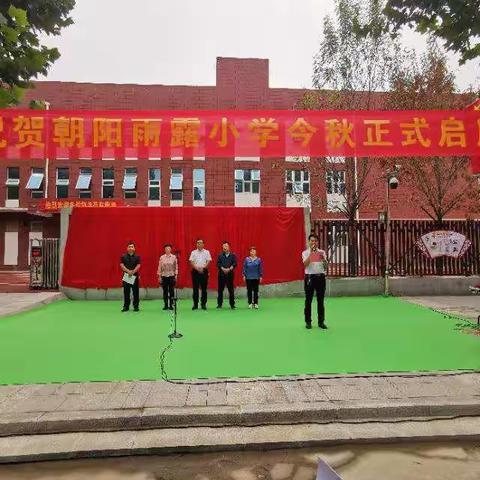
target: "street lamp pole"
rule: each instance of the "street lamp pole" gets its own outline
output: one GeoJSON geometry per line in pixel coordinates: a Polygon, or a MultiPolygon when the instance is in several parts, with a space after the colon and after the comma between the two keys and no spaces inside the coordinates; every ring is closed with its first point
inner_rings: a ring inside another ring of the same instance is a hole
{"type": "Polygon", "coordinates": [[[384,295],[387,296],[390,294],[389,284],[390,266],[390,185],[389,183],[390,179],[388,176],[386,184],[386,219],[385,254],[385,265],[384,288],[384,295]]]}
{"type": "Polygon", "coordinates": [[[391,234],[390,211],[390,189],[396,189],[399,183],[397,177],[400,167],[399,165],[396,165],[392,171],[387,171],[386,180],[386,222],[385,245],[385,261],[384,284],[384,295],[386,296],[390,295],[389,277],[391,272],[390,271],[391,243],[391,234]]]}
{"type": "MultiPolygon", "coordinates": [[[[45,165],[45,179],[44,183],[45,187],[44,198],[46,199],[48,198],[49,178],[49,136],[50,132],[49,127],[49,118],[47,115],[46,122],[46,139],[45,143],[47,146],[46,145],[45,165]]],[[[44,103],[45,105],[45,109],[47,112],[50,108],[50,102],[46,101],[44,103]]]]}

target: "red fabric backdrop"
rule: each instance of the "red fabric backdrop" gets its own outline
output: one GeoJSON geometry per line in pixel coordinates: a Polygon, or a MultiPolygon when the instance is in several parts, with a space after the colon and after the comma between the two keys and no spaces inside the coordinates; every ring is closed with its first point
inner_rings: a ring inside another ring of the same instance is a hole
{"type": "MultiPolygon", "coordinates": [[[[210,267],[209,288],[217,288],[216,256],[221,252],[221,244],[224,239],[229,241],[240,265],[248,254],[248,247],[253,244],[257,247],[257,254],[264,262],[264,283],[276,283],[302,279],[301,252],[305,247],[304,217],[302,208],[185,207],[121,207],[109,209],[81,208],[74,209],[70,219],[69,233],[64,255],[62,285],[79,288],[117,288],[121,286],[120,257],[126,250],[127,242],[134,241],[141,260],[141,287],[158,287],[157,273],[158,261],[165,243],[172,243],[179,254],[179,287],[191,287],[190,271],[188,259],[198,237],[203,238],[215,264],[210,267]]],[[[241,273],[237,271],[236,284],[241,283],[241,273]]]]}

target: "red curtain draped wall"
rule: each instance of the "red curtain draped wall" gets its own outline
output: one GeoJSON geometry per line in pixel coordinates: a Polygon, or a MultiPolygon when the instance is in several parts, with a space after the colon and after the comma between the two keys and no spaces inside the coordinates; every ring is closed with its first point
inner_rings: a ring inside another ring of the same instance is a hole
{"type": "Polygon", "coordinates": [[[180,258],[178,283],[180,288],[191,286],[190,270],[188,259],[198,237],[202,238],[213,259],[210,269],[209,288],[217,288],[216,256],[221,252],[221,241],[228,240],[237,256],[239,264],[236,276],[236,284],[241,284],[241,266],[251,244],[257,246],[257,254],[264,262],[264,283],[277,283],[302,279],[301,251],[305,248],[304,214],[302,208],[289,208],[189,207],[120,207],[111,209],[75,208],[71,215],[67,242],[64,255],[62,285],[67,287],[84,288],[121,288],[120,256],[126,251],[126,242],[133,241],[141,258],[141,287],[158,287],[157,270],[159,257],[163,252],[163,244],[172,243],[180,258]]]}

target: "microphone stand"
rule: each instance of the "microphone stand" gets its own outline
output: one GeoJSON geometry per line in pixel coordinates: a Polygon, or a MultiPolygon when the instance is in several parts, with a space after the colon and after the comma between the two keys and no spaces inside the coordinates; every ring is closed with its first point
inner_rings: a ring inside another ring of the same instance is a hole
{"type": "MultiPolygon", "coordinates": [[[[183,336],[181,333],[177,332],[177,310],[178,294],[177,285],[178,283],[176,279],[175,284],[174,295],[173,304],[174,310],[173,308],[174,324],[174,331],[167,336],[171,339],[178,338],[182,338],[183,336]]],[[[175,254],[177,263],[177,268],[178,270],[179,258],[180,252],[176,252],[175,254]]]]}

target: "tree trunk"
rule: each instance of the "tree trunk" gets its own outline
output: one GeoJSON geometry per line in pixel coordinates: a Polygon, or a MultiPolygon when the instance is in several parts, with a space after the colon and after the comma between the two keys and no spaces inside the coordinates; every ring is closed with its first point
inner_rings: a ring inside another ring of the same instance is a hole
{"type": "MultiPolygon", "coordinates": [[[[444,258],[443,256],[441,257],[437,257],[435,260],[435,274],[438,275],[443,275],[444,269],[444,258]]],[[[435,223],[434,224],[434,228],[435,230],[439,230],[443,228],[443,223],[442,219],[437,219],[435,223]]]]}
{"type": "Polygon", "coordinates": [[[348,222],[347,236],[348,254],[348,266],[349,276],[357,276],[358,272],[358,253],[357,232],[357,228],[355,220],[350,219],[348,222]]]}

